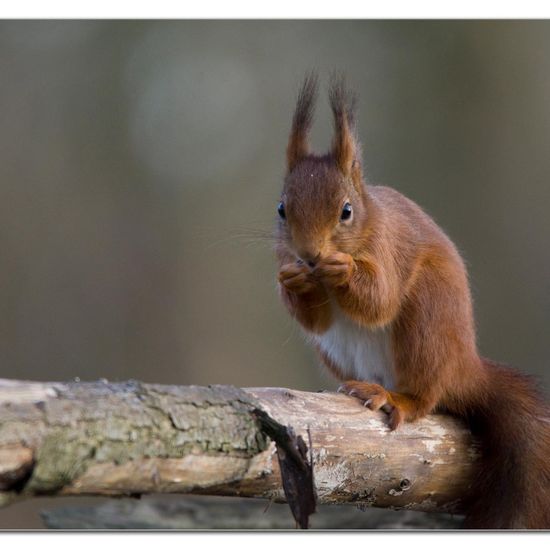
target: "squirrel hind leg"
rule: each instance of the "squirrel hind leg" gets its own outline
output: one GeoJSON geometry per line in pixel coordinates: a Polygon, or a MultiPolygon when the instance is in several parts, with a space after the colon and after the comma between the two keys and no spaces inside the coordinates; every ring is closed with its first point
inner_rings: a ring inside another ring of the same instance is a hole
{"type": "Polygon", "coordinates": [[[338,391],[360,400],[364,406],[374,411],[382,410],[389,415],[389,426],[392,431],[396,429],[406,418],[406,413],[393,399],[391,393],[379,384],[353,380],[348,380],[339,387],[338,391]]]}
{"type": "Polygon", "coordinates": [[[392,431],[405,421],[413,421],[426,415],[434,408],[428,404],[407,395],[387,390],[379,384],[353,380],[348,380],[341,385],[337,390],[340,392],[356,398],[363,402],[364,406],[374,411],[381,410],[385,412],[389,415],[389,426],[392,431]]]}
{"type": "Polygon", "coordinates": [[[381,409],[385,409],[389,413],[389,392],[379,384],[353,380],[349,380],[345,382],[338,388],[338,392],[343,393],[356,398],[362,401],[364,406],[369,408],[374,411],[381,409]]]}

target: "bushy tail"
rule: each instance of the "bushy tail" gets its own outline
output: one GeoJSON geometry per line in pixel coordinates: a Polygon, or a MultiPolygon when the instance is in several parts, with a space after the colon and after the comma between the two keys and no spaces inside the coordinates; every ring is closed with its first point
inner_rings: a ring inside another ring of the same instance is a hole
{"type": "Polygon", "coordinates": [[[465,528],[496,529],[514,528],[519,529],[550,529],[550,409],[529,377],[513,370],[484,359],[483,364],[488,370],[490,382],[483,398],[473,408],[471,419],[472,430],[480,436],[483,449],[482,468],[473,488],[473,493],[465,523],[465,528]]]}

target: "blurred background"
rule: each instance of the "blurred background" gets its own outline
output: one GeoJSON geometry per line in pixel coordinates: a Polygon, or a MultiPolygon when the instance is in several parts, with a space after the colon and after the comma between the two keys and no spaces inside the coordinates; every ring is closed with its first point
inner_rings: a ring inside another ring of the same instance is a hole
{"type": "MultiPolygon", "coordinates": [[[[359,129],[369,181],[392,186],[424,207],[456,242],[470,269],[481,353],[539,376],[546,390],[550,385],[550,153],[550,21],[4,21],[0,23],[0,310],[0,377],[41,380],[135,379],[168,384],[234,384],[240,386],[285,386],[309,390],[337,387],[318,365],[318,361],[279,302],[275,285],[276,269],[270,241],[260,235],[274,228],[276,204],[283,181],[286,140],[298,87],[306,71],[317,67],[325,85],[331,70],[344,71],[360,97],[359,129]]],[[[37,510],[63,502],[59,499],[25,502],[0,511],[0,528],[42,526],[37,510]]],[[[317,151],[327,150],[332,135],[327,98],[321,94],[313,137],[317,151]]]]}

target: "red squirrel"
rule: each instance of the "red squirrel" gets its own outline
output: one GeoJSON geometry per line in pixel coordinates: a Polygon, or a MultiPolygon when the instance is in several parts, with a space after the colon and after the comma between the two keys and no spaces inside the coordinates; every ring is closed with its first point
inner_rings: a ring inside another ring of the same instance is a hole
{"type": "Polygon", "coordinates": [[[334,120],[334,136],[330,152],[321,156],[311,152],[308,143],[318,85],[316,75],[307,76],[297,99],[287,150],[287,172],[278,209],[276,252],[279,264],[278,283],[281,298],[293,317],[302,325],[329,371],[343,382],[340,390],[362,401],[367,408],[388,412],[390,430],[395,430],[402,422],[413,421],[436,411],[462,416],[482,442],[481,468],[467,501],[466,528],[550,528],[550,408],[526,375],[478,356],[471,297],[465,264],[451,240],[419,206],[392,188],[365,183],[356,130],[356,101],[341,79],[332,81],[329,97],[334,120]]]}

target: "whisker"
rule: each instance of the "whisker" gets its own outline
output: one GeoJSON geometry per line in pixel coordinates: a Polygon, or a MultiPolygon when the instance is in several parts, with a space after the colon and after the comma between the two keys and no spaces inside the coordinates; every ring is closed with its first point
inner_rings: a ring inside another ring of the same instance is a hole
{"type": "Polygon", "coordinates": [[[308,309],[312,310],[318,308],[322,307],[330,303],[330,299],[326,300],[326,301],[319,304],[317,304],[311,305],[308,309]]]}
{"type": "Polygon", "coordinates": [[[288,337],[282,342],[281,347],[285,347],[292,339],[296,334],[297,332],[297,328],[296,323],[292,322],[290,324],[290,329],[288,337]]]}
{"type": "Polygon", "coordinates": [[[207,249],[231,242],[242,242],[248,245],[257,244],[276,243],[278,239],[273,230],[268,230],[260,228],[241,227],[230,231],[230,234],[225,237],[208,244],[205,248],[207,249]]]}

